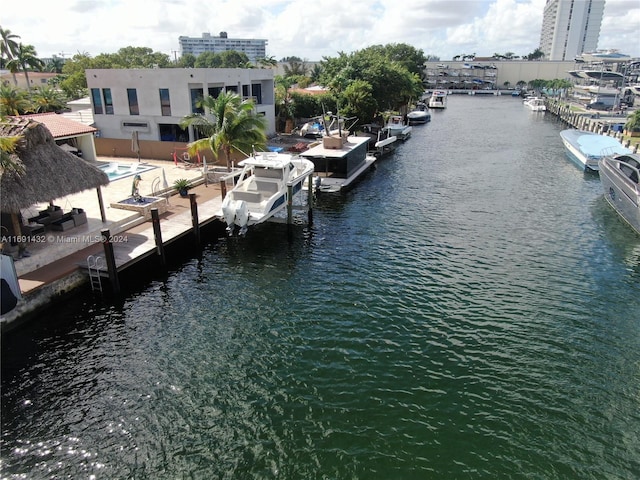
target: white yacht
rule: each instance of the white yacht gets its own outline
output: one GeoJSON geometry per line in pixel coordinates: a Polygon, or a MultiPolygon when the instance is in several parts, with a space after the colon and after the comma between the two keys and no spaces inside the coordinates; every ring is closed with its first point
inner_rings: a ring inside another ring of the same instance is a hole
{"type": "Polygon", "coordinates": [[[404,122],[402,115],[391,115],[384,129],[388,134],[390,136],[394,136],[400,140],[404,140],[408,139],[412,131],[412,127],[404,122]]]}
{"type": "Polygon", "coordinates": [[[442,109],[446,108],[447,98],[447,92],[442,90],[434,90],[428,102],[428,107],[431,109],[442,109]]]}
{"type": "Polygon", "coordinates": [[[546,111],[546,106],[543,98],[537,97],[532,97],[527,99],[523,102],[526,107],[533,111],[546,111]]]}
{"type": "Polygon", "coordinates": [[[619,215],[626,222],[640,235],[640,155],[630,153],[605,156],[599,160],[599,172],[605,199],[619,215]]]}
{"type": "Polygon", "coordinates": [[[294,195],[302,189],[305,180],[313,175],[314,166],[311,161],[285,153],[263,152],[254,155],[238,163],[242,169],[237,184],[227,193],[222,202],[222,214],[227,225],[227,229],[231,235],[237,225],[243,234],[247,227],[264,222],[286,207],[290,195],[294,195]]]}
{"type": "Polygon", "coordinates": [[[431,119],[431,115],[426,104],[422,102],[418,102],[415,109],[414,109],[407,114],[407,118],[410,125],[415,124],[428,123],[431,119]]]}

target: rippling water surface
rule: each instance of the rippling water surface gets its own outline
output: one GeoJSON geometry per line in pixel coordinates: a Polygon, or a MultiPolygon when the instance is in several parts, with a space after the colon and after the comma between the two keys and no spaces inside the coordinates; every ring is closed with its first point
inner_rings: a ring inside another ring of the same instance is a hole
{"type": "Polygon", "coordinates": [[[81,295],[25,328],[2,339],[2,474],[4,478],[393,479],[516,478],[539,479],[632,479],[640,475],[640,239],[605,205],[598,176],[585,175],[565,157],[558,133],[564,127],[549,115],[530,112],[513,98],[451,96],[447,110],[432,113],[432,123],[414,127],[412,137],[345,196],[319,198],[312,227],[297,227],[290,237],[284,225],[265,225],[242,239],[221,239],[162,278],[143,276],[118,305],[81,295]]]}

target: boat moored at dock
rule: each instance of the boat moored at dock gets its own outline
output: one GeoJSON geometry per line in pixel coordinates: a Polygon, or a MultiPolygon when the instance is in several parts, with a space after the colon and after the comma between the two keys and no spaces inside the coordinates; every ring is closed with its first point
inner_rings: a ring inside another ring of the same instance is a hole
{"type": "Polygon", "coordinates": [[[407,120],[410,125],[415,124],[421,124],[429,122],[431,119],[431,115],[426,104],[422,102],[419,102],[414,109],[407,114],[407,120]]]}
{"type": "Polygon", "coordinates": [[[261,152],[243,160],[238,164],[242,169],[237,184],[226,195],[222,202],[222,215],[227,225],[228,232],[232,234],[235,226],[239,227],[242,234],[249,227],[266,221],[285,208],[290,195],[294,195],[301,190],[305,180],[313,174],[314,166],[311,161],[285,153],[261,152]]]}
{"type": "Polygon", "coordinates": [[[606,155],[631,153],[631,151],[623,146],[619,141],[612,137],[591,132],[575,129],[569,129],[559,132],[567,154],[570,159],[586,171],[599,171],[599,160],[606,155]]]}
{"type": "Polygon", "coordinates": [[[408,139],[412,131],[412,127],[404,122],[402,115],[391,115],[388,121],[383,130],[386,131],[389,137],[394,136],[400,140],[404,140],[408,139]]]}
{"type": "Polygon", "coordinates": [[[321,143],[300,154],[304,158],[310,160],[314,164],[318,192],[339,192],[350,187],[360,177],[375,163],[376,157],[367,153],[370,137],[350,136],[346,131],[341,134],[322,137],[321,143]]]}
{"type": "Polygon", "coordinates": [[[636,154],[619,154],[604,157],[599,160],[599,171],[602,184],[604,197],[608,204],[618,213],[620,217],[634,229],[636,233],[640,234],[640,186],[639,182],[640,176],[640,156],[636,154]]]}
{"type": "Polygon", "coordinates": [[[540,111],[546,111],[546,106],[543,98],[537,97],[532,97],[527,99],[523,102],[523,103],[526,107],[533,111],[539,112],[540,111]]]}

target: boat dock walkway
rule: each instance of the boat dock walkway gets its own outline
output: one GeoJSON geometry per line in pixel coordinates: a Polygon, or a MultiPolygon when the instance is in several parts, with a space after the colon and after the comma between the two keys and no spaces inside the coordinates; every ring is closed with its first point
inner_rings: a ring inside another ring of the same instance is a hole
{"type": "MultiPolygon", "coordinates": [[[[156,242],[157,237],[153,220],[144,218],[140,213],[110,208],[108,214],[111,221],[104,223],[100,221],[93,192],[84,192],[84,196],[56,201],[67,208],[71,205],[85,207],[89,214],[89,221],[84,225],[65,231],[45,233],[41,242],[33,242],[28,245],[29,257],[14,260],[19,286],[23,297],[15,309],[0,317],[2,328],[11,328],[17,321],[50,304],[53,300],[90,281],[87,266],[89,256],[103,257],[101,276],[108,277],[105,244],[102,240],[103,232],[109,230],[116,274],[142,260],[160,252],[166,246],[189,235],[194,235],[194,246],[199,237],[199,229],[220,220],[222,196],[219,182],[204,183],[201,169],[184,170],[165,163],[160,164],[165,168],[169,182],[185,177],[195,182],[185,199],[168,189],[166,196],[166,210],[158,214],[157,225],[162,242],[160,248],[156,242]],[[197,219],[198,228],[194,230],[194,218],[197,219]]],[[[130,180],[113,181],[104,191],[104,196],[109,200],[125,197],[130,191],[130,180]]],[[[153,172],[148,177],[147,188],[150,188],[153,172]]],[[[220,230],[225,228],[220,222],[220,230]]]]}
{"type": "MultiPolygon", "coordinates": [[[[55,261],[19,276],[18,280],[23,294],[28,295],[34,290],[46,285],[87,266],[87,259],[90,255],[104,256],[104,246],[99,240],[88,246],[64,256],[55,261]]],[[[129,266],[157,252],[153,222],[149,220],[111,235],[111,244],[113,248],[117,271],[120,272],[129,266]]],[[[158,217],[164,247],[193,231],[192,215],[190,205],[190,199],[173,196],[168,198],[167,211],[158,217]]],[[[198,218],[200,228],[218,219],[222,200],[218,185],[199,185],[191,190],[198,201],[198,218]]],[[[100,230],[88,234],[98,239],[102,236],[100,230]]],[[[106,263],[104,269],[106,273],[106,263]]]]}
{"type": "MultiPolygon", "coordinates": [[[[152,220],[115,235],[111,235],[111,244],[113,248],[116,270],[120,272],[129,266],[153,254],[157,254],[158,248],[155,231],[152,220]]],[[[192,212],[190,208],[185,211],[181,211],[165,217],[159,216],[160,231],[163,248],[188,234],[194,233],[192,212]]],[[[197,205],[198,217],[198,229],[220,218],[221,204],[222,200],[221,196],[217,196],[197,205]]],[[[105,263],[100,270],[107,272],[107,267],[105,263]]],[[[220,189],[210,185],[210,189],[216,189],[219,195],[220,189]]],[[[86,259],[82,266],[86,268],[86,259]]],[[[198,196],[196,192],[192,194],[198,196]]]]}

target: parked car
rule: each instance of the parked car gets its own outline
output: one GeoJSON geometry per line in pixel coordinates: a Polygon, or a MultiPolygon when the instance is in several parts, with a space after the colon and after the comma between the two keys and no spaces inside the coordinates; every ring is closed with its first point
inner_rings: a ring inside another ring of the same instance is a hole
{"type": "Polygon", "coordinates": [[[598,101],[590,103],[585,106],[589,110],[611,110],[613,109],[613,105],[604,103],[605,102],[599,101],[598,101]]]}

